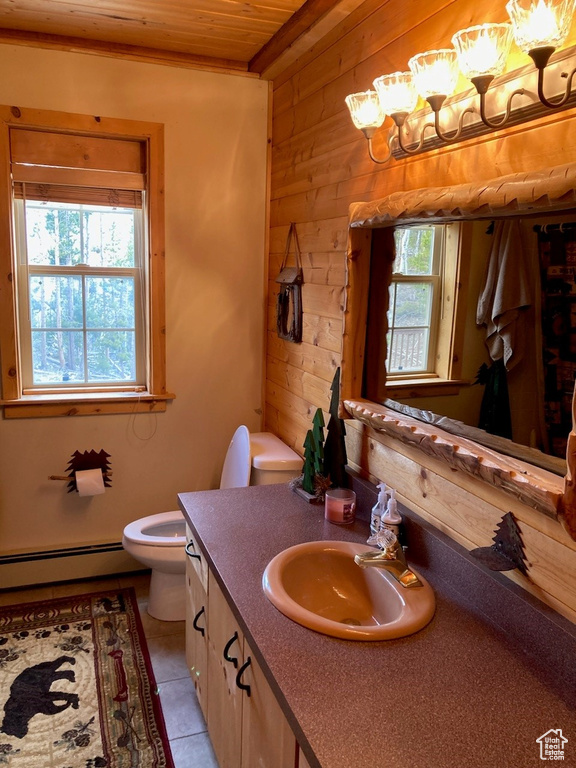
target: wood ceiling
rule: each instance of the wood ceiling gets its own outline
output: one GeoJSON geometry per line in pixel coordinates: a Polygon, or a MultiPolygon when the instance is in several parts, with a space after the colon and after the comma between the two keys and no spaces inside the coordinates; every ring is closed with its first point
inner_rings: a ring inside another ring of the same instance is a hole
{"type": "Polygon", "coordinates": [[[230,70],[269,78],[281,59],[285,64],[290,51],[293,58],[308,47],[313,30],[318,27],[324,33],[360,4],[361,0],[233,0],[0,0],[0,42],[53,47],[66,50],[80,50],[105,55],[116,55],[175,65],[230,70]]]}

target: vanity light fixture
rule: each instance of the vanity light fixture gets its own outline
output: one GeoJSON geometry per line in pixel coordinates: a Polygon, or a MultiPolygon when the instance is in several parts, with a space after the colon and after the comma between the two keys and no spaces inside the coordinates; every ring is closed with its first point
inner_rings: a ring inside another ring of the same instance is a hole
{"type": "MultiPolygon", "coordinates": [[[[383,75],[374,80],[374,90],[348,95],[346,100],[353,122],[367,136],[370,158],[377,163],[386,163],[392,156],[392,145],[395,137],[401,155],[412,155],[443,144],[468,138],[470,134],[463,135],[467,115],[476,113],[487,129],[497,129],[506,125],[514,114],[517,121],[534,118],[530,110],[525,118],[513,110],[513,100],[526,92],[521,87],[508,95],[505,108],[498,110],[499,117],[487,115],[487,94],[495,79],[504,73],[512,40],[531,57],[538,71],[538,99],[543,108],[554,109],[565,106],[572,95],[572,83],[576,70],[561,75],[567,79],[565,94],[551,101],[544,94],[544,73],[555,50],[566,41],[576,6],[576,0],[509,0],[506,7],[511,22],[477,25],[458,31],[452,38],[453,48],[428,51],[414,56],[408,62],[410,71],[383,75]],[[440,113],[447,98],[455,92],[460,72],[473,83],[479,98],[479,110],[469,106],[461,110],[457,118],[457,126],[447,130],[441,127],[440,113]],[[388,143],[388,155],[379,159],[373,154],[372,139],[376,131],[383,123],[387,115],[393,120],[396,129],[388,143]],[[419,137],[415,138],[408,128],[419,96],[429,103],[435,122],[427,122],[421,127],[419,137]],[[433,142],[425,142],[434,128],[433,142]]],[[[492,89],[495,101],[502,86],[492,89]]]]}

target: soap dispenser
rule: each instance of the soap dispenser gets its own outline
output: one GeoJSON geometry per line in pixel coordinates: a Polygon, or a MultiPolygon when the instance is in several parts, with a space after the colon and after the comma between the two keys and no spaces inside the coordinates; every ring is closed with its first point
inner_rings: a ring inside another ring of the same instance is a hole
{"type": "Polygon", "coordinates": [[[386,509],[387,496],[386,485],[385,483],[380,483],[377,487],[379,491],[377,501],[371,510],[370,531],[373,536],[380,530],[382,516],[386,509]]]}
{"type": "Polygon", "coordinates": [[[384,511],[381,516],[381,528],[385,528],[393,532],[399,540],[400,536],[402,518],[397,508],[397,502],[395,496],[395,490],[390,490],[390,497],[384,511]]]}

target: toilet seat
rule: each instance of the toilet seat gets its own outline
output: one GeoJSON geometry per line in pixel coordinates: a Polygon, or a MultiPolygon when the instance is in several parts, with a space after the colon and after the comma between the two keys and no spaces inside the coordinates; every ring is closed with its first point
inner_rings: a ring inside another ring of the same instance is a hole
{"type": "Polygon", "coordinates": [[[185,518],[180,510],[160,513],[141,518],[128,524],[124,530],[124,535],[127,540],[137,544],[160,547],[182,547],[186,542],[185,529],[185,518]],[[176,535],[166,535],[170,529],[174,529],[181,524],[181,531],[176,535]],[[156,535],[155,530],[164,535],[156,535]]]}

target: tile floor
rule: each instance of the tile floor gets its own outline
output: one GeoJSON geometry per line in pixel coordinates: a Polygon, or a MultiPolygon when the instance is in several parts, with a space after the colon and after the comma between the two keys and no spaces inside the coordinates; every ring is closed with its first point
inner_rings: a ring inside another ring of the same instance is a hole
{"type": "Polygon", "coordinates": [[[160,697],[175,768],[219,768],[216,760],[185,660],[185,633],[184,622],[161,622],[150,617],[146,611],[149,582],[149,573],[135,573],[116,577],[102,578],[0,592],[0,605],[49,599],[68,595],[121,587],[134,586],[156,681],[160,691],[160,697]]]}

